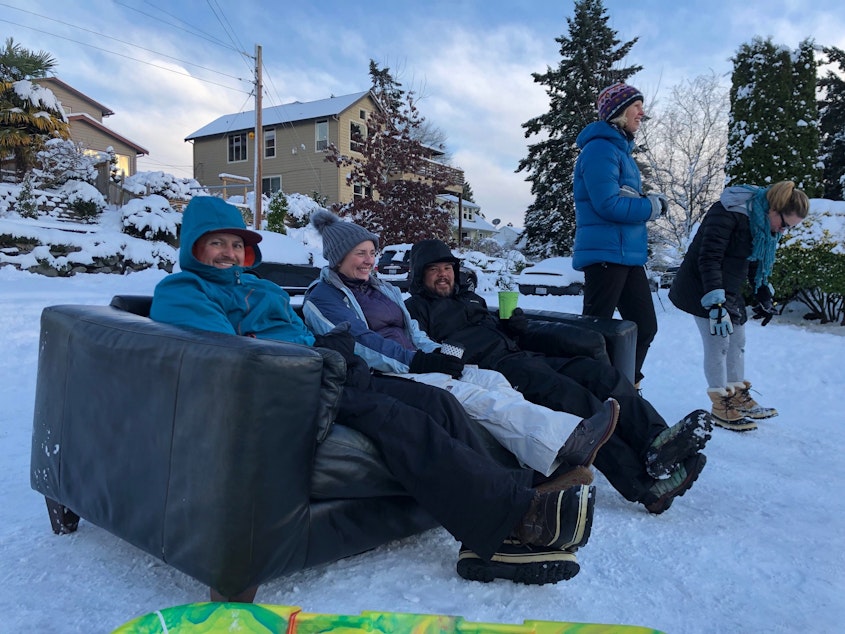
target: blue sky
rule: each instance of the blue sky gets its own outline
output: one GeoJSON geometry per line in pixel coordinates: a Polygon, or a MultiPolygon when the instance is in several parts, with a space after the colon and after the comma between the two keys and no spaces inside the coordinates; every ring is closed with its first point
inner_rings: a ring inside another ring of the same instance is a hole
{"type": "MultiPolygon", "coordinates": [[[[525,174],[514,172],[528,145],[520,124],[548,109],[545,92],[530,76],[560,62],[557,37],[568,34],[566,19],[572,15],[573,1],[528,0],[370,1],[327,0],[308,2],[185,0],[175,3],[161,0],[0,0],[0,34],[30,49],[49,51],[57,60],[56,76],[116,112],[104,123],[150,151],[150,156],[139,161],[139,168],[191,176],[191,146],[182,139],[220,115],[254,108],[250,92],[255,44],[262,45],[266,106],[357,92],[369,87],[368,64],[372,58],[420,96],[421,115],[445,132],[455,165],[462,167],[486,218],[520,226],[532,198],[525,174]]],[[[611,24],[622,41],[640,37],[625,62],[645,67],[628,81],[658,101],[674,85],[714,70],[729,85],[732,54],[755,36],[772,37],[774,42],[792,47],[809,36],[818,44],[845,47],[845,17],[839,1],[752,0],[734,1],[604,0],[611,24]]]]}

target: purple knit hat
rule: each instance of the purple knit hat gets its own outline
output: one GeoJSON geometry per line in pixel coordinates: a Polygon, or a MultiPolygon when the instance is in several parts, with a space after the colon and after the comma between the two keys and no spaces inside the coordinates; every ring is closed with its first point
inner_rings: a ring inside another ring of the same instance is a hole
{"type": "Polygon", "coordinates": [[[599,119],[605,121],[609,121],[619,116],[629,106],[637,100],[644,101],[644,97],[640,91],[633,87],[620,82],[612,85],[602,90],[597,99],[597,104],[599,119]]]}

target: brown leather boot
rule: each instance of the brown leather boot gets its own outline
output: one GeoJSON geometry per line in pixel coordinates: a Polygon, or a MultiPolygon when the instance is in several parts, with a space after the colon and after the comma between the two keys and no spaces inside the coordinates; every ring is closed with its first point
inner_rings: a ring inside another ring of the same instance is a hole
{"type": "Polygon", "coordinates": [[[731,388],[708,388],[707,393],[712,403],[711,416],[712,414],[714,424],[720,427],[734,431],[749,431],[757,428],[757,424],[754,420],[747,418],[739,411],[734,406],[735,391],[731,388]]]}
{"type": "Polygon", "coordinates": [[[740,413],[747,418],[760,420],[774,417],[779,414],[775,408],[764,407],[758,404],[750,394],[751,382],[743,380],[739,382],[729,383],[729,387],[733,388],[735,392],[733,403],[734,408],[740,413]]]}

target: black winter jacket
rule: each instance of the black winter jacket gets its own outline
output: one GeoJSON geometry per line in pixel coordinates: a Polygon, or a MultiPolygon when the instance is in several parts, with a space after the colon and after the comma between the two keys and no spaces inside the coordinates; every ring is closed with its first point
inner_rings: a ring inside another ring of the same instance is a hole
{"type": "Polygon", "coordinates": [[[720,201],[711,206],[701,223],[669,291],[669,299],[679,309],[696,316],[706,318],[710,315],[708,310],[701,305],[701,297],[713,289],[724,289],[726,297],[725,306],[734,324],[744,324],[747,319],[743,290],[745,281],[754,277],[757,262],[749,262],[748,258],[752,249],[752,235],[748,216],[739,212],[728,211],[720,201]]]}
{"type": "Polygon", "coordinates": [[[493,370],[501,358],[520,351],[515,341],[502,330],[499,319],[489,311],[485,299],[463,287],[457,287],[454,294],[447,298],[438,296],[425,289],[423,282],[424,269],[429,264],[436,262],[451,262],[454,270],[456,283],[460,278],[459,260],[455,258],[444,244],[436,240],[424,240],[414,246],[411,257],[410,288],[412,296],[404,302],[410,314],[431,339],[439,342],[460,343],[465,349],[463,359],[466,363],[493,370]]]}

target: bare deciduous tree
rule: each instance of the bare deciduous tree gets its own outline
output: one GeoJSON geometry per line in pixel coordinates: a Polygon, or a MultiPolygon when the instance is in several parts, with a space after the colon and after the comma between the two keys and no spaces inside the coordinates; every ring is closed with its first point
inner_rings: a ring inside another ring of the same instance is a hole
{"type": "Polygon", "coordinates": [[[670,212],[656,223],[656,230],[652,232],[654,241],[683,252],[686,248],[691,231],[704,215],[711,204],[716,201],[723,188],[729,109],[729,90],[719,83],[718,77],[712,72],[674,86],[666,107],[655,112],[643,125],[639,133],[642,152],[648,167],[648,188],[662,192],[670,199],[670,212]]]}

